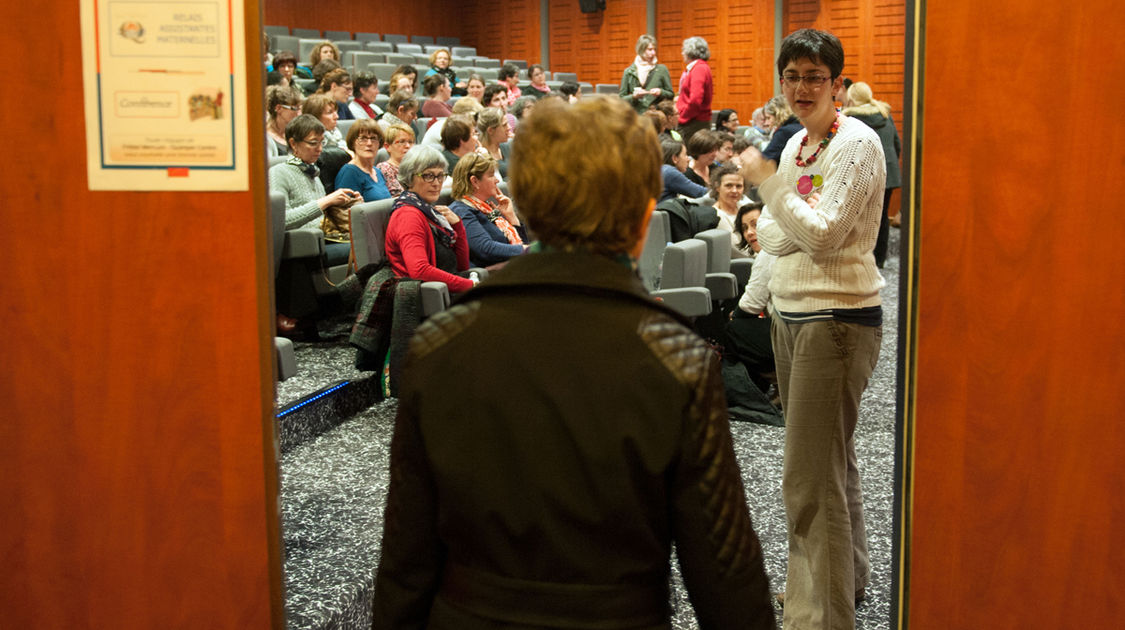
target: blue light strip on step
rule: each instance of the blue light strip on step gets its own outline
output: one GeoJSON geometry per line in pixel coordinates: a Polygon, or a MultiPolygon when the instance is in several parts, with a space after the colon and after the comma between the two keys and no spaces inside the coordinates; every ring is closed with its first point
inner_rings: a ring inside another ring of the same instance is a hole
{"type": "Polygon", "coordinates": [[[347,386],[350,385],[350,381],[343,381],[335,385],[331,386],[309,395],[277,413],[275,417],[279,419],[290,414],[347,386]]]}

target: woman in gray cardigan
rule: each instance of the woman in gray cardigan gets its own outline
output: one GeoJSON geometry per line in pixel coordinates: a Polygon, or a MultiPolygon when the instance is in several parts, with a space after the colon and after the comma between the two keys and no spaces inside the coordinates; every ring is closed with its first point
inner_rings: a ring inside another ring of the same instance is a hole
{"type": "Polygon", "coordinates": [[[657,63],[655,38],[647,33],[638,38],[636,46],[637,56],[634,61],[623,73],[619,95],[633,106],[638,113],[644,113],[651,105],[659,100],[673,98],[674,94],[669,72],[665,65],[657,63]]]}

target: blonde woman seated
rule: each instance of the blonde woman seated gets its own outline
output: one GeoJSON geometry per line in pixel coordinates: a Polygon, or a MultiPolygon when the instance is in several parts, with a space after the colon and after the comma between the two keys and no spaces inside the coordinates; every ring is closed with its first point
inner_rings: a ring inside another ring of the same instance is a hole
{"type": "Polygon", "coordinates": [[[302,108],[302,113],[308,114],[318,119],[326,127],[324,136],[325,148],[334,147],[351,153],[343,136],[338,127],[338,104],[332,97],[324,93],[315,93],[306,100],[302,108]]]}
{"type": "Polygon", "coordinates": [[[406,153],[415,145],[415,134],[408,125],[396,124],[384,128],[383,134],[388,155],[388,159],[377,164],[376,168],[383,174],[390,196],[398,196],[404,190],[398,178],[399,166],[406,153]]]}
{"type": "MultiPolygon", "coordinates": [[[[744,203],[743,195],[745,186],[744,181],[737,166],[727,165],[712,169],[710,183],[711,195],[715,200],[714,208],[716,209],[719,220],[719,228],[731,232],[731,258],[747,258],[751,255],[739,246],[741,239],[741,227],[736,224],[739,209],[744,203]]],[[[698,132],[697,136],[704,132],[698,132]]]]}
{"type": "Polygon", "coordinates": [[[499,191],[497,176],[497,161],[489,156],[472,153],[460,159],[453,172],[452,194],[456,200],[449,207],[460,216],[468,239],[471,265],[486,267],[507,261],[511,257],[524,253],[527,248],[528,235],[509,199],[499,191]]]}
{"type": "Polygon", "coordinates": [[[490,107],[483,110],[477,115],[477,124],[478,138],[480,145],[476,152],[490,157],[497,162],[497,173],[501,182],[507,177],[510,148],[508,142],[511,130],[506,116],[502,110],[490,107]]]}

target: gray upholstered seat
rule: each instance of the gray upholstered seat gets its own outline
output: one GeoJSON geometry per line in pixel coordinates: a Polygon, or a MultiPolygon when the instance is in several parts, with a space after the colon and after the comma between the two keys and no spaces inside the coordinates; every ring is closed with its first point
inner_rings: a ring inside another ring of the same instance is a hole
{"type": "Polygon", "coordinates": [[[421,45],[410,43],[396,43],[396,52],[403,54],[407,54],[414,55],[423,54],[424,50],[421,45]]]}
{"type": "Polygon", "coordinates": [[[354,35],[354,39],[358,41],[369,42],[377,42],[381,41],[381,36],[379,33],[367,32],[356,32],[354,35]]]}
{"type": "Polygon", "coordinates": [[[638,265],[639,272],[645,287],[653,296],[684,315],[692,317],[709,314],[712,308],[710,292],[704,287],[706,263],[706,244],[698,240],[684,245],[667,243],[669,230],[666,213],[658,210],[653,213],[638,265]]]}
{"type": "Polygon", "coordinates": [[[301,38],[322,38],[322,33],[319,29],[297,28],[292,28],[291,33],[294,36],[301,38]]]}
{"type": "Polygon", "coordinates": [[[384,42],[391,42],[396,44],[401,43],[408,43],[409,39],[406,35],[394,34],[384,34],[383,39],[384,42]]]}
{"type": "Polygon", "coordinates": [[[527,69],[529,64],[526,60],[506,59],[503,60],[503,64],[508,64],[510,63],[515,65],[523,70],[527,69]]]}
{"type": "Polygon", "coordinates": [[[300,39],[296,37],[288,35],[270,35],[270,46],[271,52],[289,51],[295,54],[299,51],[300,39]]]}
{"type": "Polygon", "coordinates": [[[730,272],[731,254],[731,233],[718,227],[695,234],[695,238],[703,241],[708,249],[706,285],[711,292],[713,299],[718,300],[730,299],[737,296],[738,288],[736,276],[730,272]]]}
{"type": "Polygon", "coordinates": [[[577,82],[577,74],[569,72],[555,72],[553,75],[553,79],[557,81],[563,82],[568,81],[573,81],[577,82]]]}
{"type": "Polygon", "coordinates": [[[349,69],[354,73],[366,70],[371,63],[382,63],[386,56],[381,53],[362,51],[349,51],[347,52],[342,52],[344,67],[349,69]]]}
{"type": "Polygon", "coordinates": [[[418,35],[411,35],[410,38],[410,42],[415,44],[424,45],[431,45],[435,44],[434,38],[432,36],[418,35]]]}
{"type": "MultiPolygon", "coordinates": [[[[369,264],[377,264],[386,261],[385,248],[386,231],[392,214],[393,198],[359,204],[352,207],[350,213],[352,243],[356,266],[361,268],[369,264]]],[[[450,301],[448,286],[440,282],[423,282],[421,287],[423,316],[429,316],[448,308],[450,301]]]]}
{"type": "Polygon", "coordinates": [[[457,46],[453,46],[451,50],[451,55],[459,57],[476,57],[477,55],[476,47],[457,46]]]}
{"type": "Polygon", "coordinates": [[[377,41],[364,41],[365,49],[370,52],[385,54],[394,53],[394,44],[392,43],[377,41]]]}
{"type": "Polygon", "coordinates": [[[434,39],[437,46],[450,47],[459,46],[461,41],[459,37],[449,37],[439,36],[434,39]]]}
{"type": "Polygon", "coordinates": [[[324,38],[330,41],[338,42],[343,41],[349,41],[353,39],[352,33],[350,31],[334,30],[324,30],[324,38]]]}
{"type": "Polygon", "coordinates": [[[598,94],[615,95],[619,94],[619,85],[615,84],[604,84],[600,83],[595,85],[595,92],[598,94]]]}

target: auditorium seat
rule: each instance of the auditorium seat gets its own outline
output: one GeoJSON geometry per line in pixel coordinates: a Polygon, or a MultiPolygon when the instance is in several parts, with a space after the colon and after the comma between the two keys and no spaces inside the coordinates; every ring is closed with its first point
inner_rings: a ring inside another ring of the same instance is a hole
{"type": "MultiPolygon", "coordinates": [[[[416,67],[418,64],[424,69],[430,67],[430,61],[429,63],[430,55],[423,53],[416,53],[412,55],[414,58],[416,67]]],[[[425,74],[423,71],[423,75],[425,74]]]]}
{"type": "Polygon", "coordinates": [[[453,46],[451,50],[451,55],[459,57],[476,57],[477,55],[476,47],[453,46]]]}
{"type": "Polygon", "coordinates": [[[451,61],[451,65],[461,68],[467,68],[475,65],[475,61],[473,58],[465,57],[452,57],[451,61]]]}
{"type": "Polygon", "coordinates": [[[298,59],[298,63],[308,64],[311,52],[317,47],[323,44],[325,40],[318,38],[301,38],[299,41],[299,48],[296,52],[298,59]]]}
{"type": "Polygon", "coordinates": [[[409,39],[406,35],[394,34],[384,34],[383,41],[397,44],[402,43],[408,43],[409,39]]]}
{"type": "Polygon", "coordinates": [[[736,297],[739,289],[736,276],[730,272],[731,254],[731,233],[718,227],[695,234],[695,238],[703,241],[707,247],[707,271],[705,284],[711,293],[713,300],[722,300],[736,297]]]}
{"type": "Polygon", "coordinates": [[[568,72],[554,72],[553,75],[553,79],[560,82],[571,81],[577,82],[577,74],[568,72]]]}
{"type": "Polygon", "coordinates": [[[371,42],[376,42],[381,41],[381,36],[379,33],[367,32],[356,32],[354,35],[354,39],[358,41],[371,42]]]}
{"type": "Polygon", "coordinates": [[[291,28],[291,35],[301,38],[322,38],[322,34],[320,30],[316,29],[298,28],[291,28]]]}
{"type": "MultiPolygon", "coordinates": [[[[381,62],[376,62],[372,63],[368,63],[366,69],[374,74],[379,80],[381,84],[389,81],[397,66],[396,64],[381,62]]],[[[377,55],[381,57],[385,59],[385,55],[377,55]]]]}
{"type": "Polygon", "coordinates": [[[370,40],[364,42],[365,48],[368,52],[371,52],[385,54],[391,54],[395,52],[393,43],[370,40]]]}
{"type": "Polygon", "coordinates": [[[694,239],[672,244],[667,243],[668,231],[665,212],[654,211],[638,265],[638,271],[645,287],[653,297],[662,301],[668,306],[688,317],[696,317],[709,314],[712,309],[711,293],[705,288],[707,247],[704,242],[694,239]]]}
{"type": "Polygon", "coordinates": [[[474,63],[475,67],[494,69],[498,70],[501,68],[501,64],[499,60],[494,59],[477,57],[474,63]]]}
{"type": "Polygon", "coordinates": [[[351,31],[331,30],[326,30],[324,33],[324,39],[331,41],[350,41],[353,39],[351,31]]]}
{"type": "Polygon", "coordinates": [[[382,63],[385,58],[385,54],[365,51],[350,51],[341,53],[344,61],[344,67],[348,69],[353,73],[357,73],[361,71],[367,71],[369,64],[382,63]]]}
{"type": "Polygon", "coordinates": [[[435,38],[435,43],[440,46],[447,47],[455,47],[460,45],[460,37],[444,37],[440,36],[435,38]]]}
{"type": "Polygon", "coordinates": [[[341,56],[348,52],[357,51],[363,51],[365,50],[363,42],[349,41],[333,41],[333,42],[341,52],[341,56]]]}
{"type": "Polygon", "coordinates": [[[470,69],[474,71],[487,81],[493,82],[498,80],[499,76],[499,68],[487,68],[478,66],[470,69]]]}
{"type": "Polygon", "coordinates": [[[511,63],[525,71],[528,67],[528,63],[526,60],[504,59],[502,63],[507,64],[511,63]]]}
{"type": "Polygon", "coordinates": [[[415,55],[424,53],[424,50],[421,45],[409,43],[395,43],[397,53],[404,54],[415,55]]]}
{"type": "Polygon", "coordinates": [[[271,35],[270,40],[270,44],[271,52],[276,53],[282,51],[289,51],[295,55],[299,51],[300,39],[290,35],[271,35]]]}
{"type": "Polygon", "coordinates": [[[434,45],[436,40],[431,36],[418,35],[410,36],[410,42],[415,44],[424,45],[434,45]]]}
{"type": "Polygon", "coordinates": [[[595,91],[597,94],[618,95],[620,90],[620,86],[616,84],[604,84],[600,83],[595,86],[595,91]]]}
{"type": "Polygon", "coordinates": [[[411,65],[415,63],[414,56],[409,54],[390,53],[386,55],[386,61],[396,66],[405,64],[409,64],[411,65]]]}
{"type": "Polygon", "coordinates": [[[277,35],[290,36],[290,30],[288,26],[272,26],[268,25],[264,27],[264,31],[272,37],[277,35]]]}
{"type": "MultiPolygon", "coordinates": [[[[282,246],[285,236],[285,194],[277,192],[271,192],[269,205],[274,263],[273,274],[276,283],[281,268],[282,258],[282,246]]],[[[295,375],[297,371],[293,344],[291,340],[281,337],[274,337],[278,381],[283,381],[295,375]]]]}

